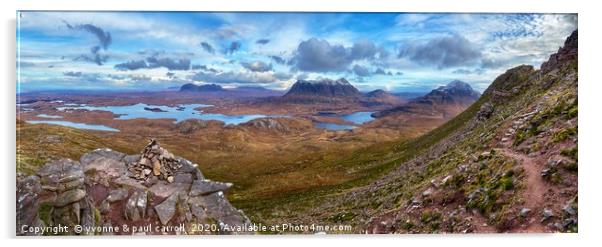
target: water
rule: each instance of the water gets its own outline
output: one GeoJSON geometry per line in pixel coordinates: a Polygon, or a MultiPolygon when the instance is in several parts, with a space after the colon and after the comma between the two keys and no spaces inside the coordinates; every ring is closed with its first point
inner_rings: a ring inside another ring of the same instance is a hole
{"type": "Polygon", "coordinates": [[[360,125],[371,121],[375,119],[370,115],[375,112],[354,112],[356,113],[347,114],[342,116],[341,118],[346,121],[354,123],[360,125]]]}
{"type": "Polygon", "coordinates": [[[336,131],[341,130],[350,130],[356,128],[356,126],[351,125],[339,124],[333,123],[319,122],[315,124],[316,129],[317,128],[319,128],[336,131]]]}
{"type": "Polygon", "coordinates": [[[44,118],[59,119],[64,117],[61,116],[52,115],[42,114],[38,114],[37,117],[44,118]]]}
{"type": "Polygon", "coordinates": [[[80,129],[97,130],[102,131],[106,131],[119,132],[119,130],[107,126],[101,125],[96,125],[81,123],[77,123],[66,121],[44,120],[38,121],[32,120],[30,121],[26,121],[27,123],[34,124],[46,124],[57,125],[75,128],[80,129]]]}
{"type": "MultiPolygon", "coordinates": [[[[365,123],[369,122],[375,119],[370,115],[375,112],[354,112],[356,113],[346,114],[340,117],[341,119],[354,124],[361,125],[365,123]]],[[[320,122],[315,124],[315,128],[321,128],[334,131],[343,130],[351,130],[357,127],[353,125],[341,124],[332,123],[320,122]]]]}
{"type": "Polygon", "coordinates": [[[61,111],[75,109],[96,110],[112,112],[114,114],[119,115],[116,119],[135,119],[139,118],[156,119],[175,119],[175,123],[189,119],[214,120],[218,120],[224,122],[226,125],[231,124],[237,125],[254,119],[266,117],[266,115],[254,114],[229,115],[213,113],[205,113],[195,110],[195,108],[203,108],[212,106],[213,105],[197,104],[185,104],[172,107],[168,106],[163,106],[151,105],[139,103],[139,104],[123,106],[86,106],[88,105],[58,107],[57,109],[61,111]],[[143,109],[146,108],[158,108],[162,110],[161,112],[150,111],[143,109]]]}

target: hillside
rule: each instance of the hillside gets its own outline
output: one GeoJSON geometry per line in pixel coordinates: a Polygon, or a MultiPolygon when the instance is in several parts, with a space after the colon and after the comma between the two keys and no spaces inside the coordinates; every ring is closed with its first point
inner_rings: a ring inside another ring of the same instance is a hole
{"type": "Polygon", "coordinates": [[[364,95],[364,101],[367,102],[375,104],[396,105],[403,103],[405,103],[405,100],[390,93],[381,89],[377,89],[369,92],[364,95]]]}
{"type": "Polygon", "coordinates": [[[458,80],[454,80],[446,85],[438,87],[427,94],[413,99],[409,102],[400,106],[374,113],[373,117],[382,117],[401,114],[410,114],[414,113],[430,115],[442,114],[449,116],[454,116],[465,109],[479,98],[480,94],[474,90],[472,88],[469,84],[458,80]]]}
{"type": "Polygon", "coordinates": [[[564,46],[537,70],[531,66],[523,65],[510,69],[498,77],[475,103],[459,115],[438,128],[412,141],[403,141],[367,147],[337,161],[340,166],[363,170],[363,178],[335,186],[319,188],[261,202],[240,201],[235,203],[250,213],[252,221],[269,223],[294,222],[354,225],[354,233],[509,232],[576,232],[578,228],[577,164],[577,30],[567,40],[564,46]]]}

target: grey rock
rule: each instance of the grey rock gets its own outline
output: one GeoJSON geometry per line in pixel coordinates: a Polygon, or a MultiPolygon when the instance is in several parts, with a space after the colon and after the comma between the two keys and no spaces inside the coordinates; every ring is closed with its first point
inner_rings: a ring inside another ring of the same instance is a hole
{"type": "Polygon", "coordinates": [[[432,188],[428,188],[428,189],[422,192],[422,196],[425,197],[429,197],[431,194],[432,196],[433,190],[432,188]]]}
{"type": "Polygon", "coordinates": [[[450,175],[446,176],[446,177],[442,179],[441,183],[442,185],[446,185],[453,177],[452,175],[450,175]]]}
{"type": "Polygon", "coordinates": [[[79,201],[85,197],[87,193],[83,190],[79,189],[74,189],[76,190],[72,190],[64,192],[58,195],[54,202],[54,206],[57,207],[63,207],[69,204],[79,201]]]}
{"type": "Polygon", "coordinates": [[[127,189],[123,188],[119,188],[110,191],[109,194],[106,199],[109,202],[114,202],[119,201],[125,199],[129,195],[129,191],[127,189]]]}
{"type": "Polygon", "coordinates": [[[563,210],[565,214],[572,216],[577,214],[576,210],[569,204],[567,204],[564,208],[563,206],[563,210]]]}
{"type": "Polygon", "coordinates": [[[74,180],[64,183],[60,183],[57,189],[58,192],[62,192],[79,188],[84,185],[84,179],[85,178],[81,177],[76,180],[74,180]]]}
{"type": "Polygon", "coordinates": [[[217,219],[224,224],[231,226],[238,226],[250,222],[246,216],[240,211],[233,207],[224,196],[222,192],[218,192],[203,196],[193,197],[189,198],[189,202],[194,205],[205,207],[208,218],[217,219]]]}
{"type": "Polygon", "coordinates": [[[548,209],[543,209],[542,214],[542,219],[541,221],[543,222],[555,216],[554,215],[554,214],[552,210],[548,209]]]}
{"type": "Polygon", "coordinates": [[[174,181],[172,182],[179,183],[187,183],[189,184],[193,182],[193,179],[192,174],[186,173],[179,173],[174,176],[174,181]]]}
{"type": "Polygon", "coordinates": [[[103,200],[100,205],[99,209],[101,213],[106,214],[110,212],[111,211],[110,204],[107,200],[103,200]]]}
{"type": "Polygon", "coordinates": [[[519,213],[520,216],[524,218],[528,216],[532,210],[528,208],[522,208],[519,213]]]}
{"type": "Polygon", "coordinates": [[[126,165],[123,159],[126,155],[109,149],[97,149],[97,150],[83,155],[80,160],[81,163],[84,168],[84,172],[88,174],[89,173],[96,174],[95,180],[98,181],[117,178],[122,176],[126,171],[126,165]]]}
{"type": "Polygon", "coordinates": [[[43,222],[39,218],[38,212],[39,208],[39,194],[41,191],[40,179],[36,176],[30,176],[23,179],[17,179],[17,184],[16,216],[16,235],[32,235],[35,233],[27,232],[22,232],[21,227],[25,225],[30,226],[43,226],[43,222]]]}
{"type": "Polygon", "coordinates": [[[147,196],[147,192],[143,191],[135,191],[130,197],[126,203],[125,208],[125,214],[126,218],[135,221],[146,218],[147,196]]]}
{"type": "Polygon", "coordinates": [[[483,121],[489,118],[492,114],[494,110],[494,108],[492,104],[488,102],[487,102],[482,105],[481,106],[478,113],[477,114],[477,118],[479,121],[483,121]]]}
{"type": "Polygon", "coordinates": [[[194,181],[190,190],[190,196],[206,195],[209,194],[220,191],[224,191],[230,188],[233,185],[230,183],[214,182],[214,181],[203,179],[205,180],[196,180],[194,181]]]}
{"type": "Polygon", "coordinates": [[[179,195],[178,193],[174,193],[159,205],[155,206],[155,210],[162,224],[165,225],[170,221],[175,214],[176,210],[176,205],[179,195]]]}
{"type": "Polygon", "coordinates": [[[148,189],[151,194],[162,198],[165,198],[177,193],[188,193],[188,192],[190,188],[190,184],[180,183],[174,183],[170,184],[165,181],[160,181],[158,182],[148,189]]]}

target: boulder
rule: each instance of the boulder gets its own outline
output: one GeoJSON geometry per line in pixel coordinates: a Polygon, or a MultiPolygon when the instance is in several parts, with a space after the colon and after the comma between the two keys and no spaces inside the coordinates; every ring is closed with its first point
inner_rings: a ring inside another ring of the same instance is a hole
{"type": "Polygon", "coordinates": [[[54,206],[57,207],[63,207],[67,205],[72,203],[77,202],[82,199],[86,196],[86,192],[84,190],[78,189],[74,189],[76,190],[70,190],[62,193],[58,195],[54,202],[54,206]]]}
{"type": "Polygon", "coordinates": [[[229,183],[216,182],[204,179],[205,180],[197,180],[192,183],[192,186],[190,190],[190,196],[207,195],[215,192],[224,191],[230,188],[233,184],[229,183]]]}
{"type": "Polygon", "coordinates": [[[170,221],[175,214],[176,210],[176,205],[179,195],[178,193],[174,193],[159,205],[155,206],[155,210],[162,224],[165,225],[170,221]]]}

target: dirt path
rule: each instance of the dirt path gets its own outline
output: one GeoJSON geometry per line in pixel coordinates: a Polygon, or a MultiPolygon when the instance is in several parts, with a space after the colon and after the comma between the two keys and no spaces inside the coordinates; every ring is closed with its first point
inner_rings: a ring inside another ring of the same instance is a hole
{"type": "Polygon", "coordinates": [[[531,222],[529,222],[525,230],[528,232],[545,232],[544,226],[540,224],[535,216],[539,212],[541,212],[545,199],[544,197],[547,191],[547,187],[541,177],[540,173],[542,164],[535,162],[535,159],[526,155],[507,148],[500,148],[499,151],[506,156],[519,161],[525,172],[526,183],[523,197],[525,202],[524,207],[531,209],[531,222]]]}

